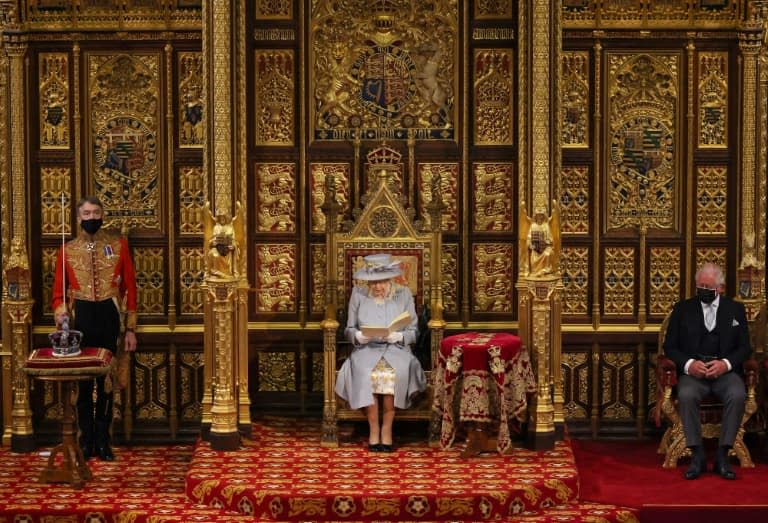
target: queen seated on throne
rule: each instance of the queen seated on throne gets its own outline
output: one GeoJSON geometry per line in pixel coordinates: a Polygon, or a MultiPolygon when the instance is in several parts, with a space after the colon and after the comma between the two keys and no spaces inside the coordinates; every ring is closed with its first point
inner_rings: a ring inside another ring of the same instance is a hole
{"type": "Polygon", "coordinates": [[[409,407],[414,396],[426,389],[426,377],[420,364],[409,348],[417,339],[417,318],[413,296],[409,288],[394,282],[393,278],[401,275],[400,262],[393,260],[390,254],[383,253],[366,256],[364,266],[355,273],[353,279],[367,283],[367,287],[357,286],[353,288],[349,302],[345,336],[353,346],[351,354],[345,361],[337,377],[335,392],[354,409],[364,408],[369,426],[369,438],[368,449],[373,452],[391,452],[393,448],[393,436],[392,431],[396,408],[405,409],[409,407]],[[381,409],[382,419],[381,424],[378,417],[381,409]]]}

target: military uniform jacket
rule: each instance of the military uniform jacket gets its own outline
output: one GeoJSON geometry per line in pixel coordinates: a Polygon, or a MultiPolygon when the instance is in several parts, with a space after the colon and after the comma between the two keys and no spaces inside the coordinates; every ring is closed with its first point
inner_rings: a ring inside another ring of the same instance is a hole
{"type": "Polygon", "coordinates": [[[55,314],[69,309],[69,300],[81,300],[97,302],[113,298],[118,310],[124,310],[120,303],[124,301],[126,315],[126,328],[134,329],[136,325],[136,313],[137,295],[134,269],[127,241],[122,237],[99,229],[90,242],[83,233],[59,249],[56,263],[52,299],[52,308],[55,314]]]}

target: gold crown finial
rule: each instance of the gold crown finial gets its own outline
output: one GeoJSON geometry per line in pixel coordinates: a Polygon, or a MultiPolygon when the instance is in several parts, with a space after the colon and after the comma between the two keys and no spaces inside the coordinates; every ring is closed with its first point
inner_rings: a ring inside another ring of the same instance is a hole
{"type": "Polygon", "coordinates": [[[367,155],[367,160],[369,164],[375,167],[384,168],[400,163],[402,156],[402,154],[395,149],[388,146],[385,141],[380,146],[370,151],[367,155]]]}

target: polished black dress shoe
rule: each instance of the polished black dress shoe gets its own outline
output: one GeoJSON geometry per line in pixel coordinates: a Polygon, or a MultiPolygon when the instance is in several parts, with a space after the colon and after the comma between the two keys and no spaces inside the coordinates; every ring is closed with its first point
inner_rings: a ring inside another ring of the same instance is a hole
{"type": "Polygon", "coordinates": [[[380,444],[380,451],[383,452],[389,453],[393,452],[393,445],[391,444],[382,444],[384,443],[380,444]]]}
{"type": "Polygon", "coordinates": [[[729,480],[735,480],[736,476],[735,472],[731,469],[730,465],[727,460],[719,460],[715,462],[713,472],[719,475],[724,479],[729,480]]]}
{"type": "Polygon", "coordinates": [[[369,452],[381,452],[382,450],[382,445],[379,443],[370,443],[369,442],[368,447],[369,452]]]}
{"type": "Polygon", "coordinates": [[[683,477],[687,480],[694,480],[698,478],[704,472],[706,467],[704,462],[697,459],[693,459],[689,467],[685,472],[683,477]]]}
{"type": "Polygon", "coordinates": [[[97,447],[96,451],[99,457],[103,461],[115,461],[115,456],[112,450],[109,445],[106,445],[102,447],[97,447]]]}

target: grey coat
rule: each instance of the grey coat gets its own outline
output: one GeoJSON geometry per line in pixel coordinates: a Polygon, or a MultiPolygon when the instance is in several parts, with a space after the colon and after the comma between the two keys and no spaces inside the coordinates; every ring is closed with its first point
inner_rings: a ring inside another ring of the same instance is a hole
{"type": "Polygon", "coordinates": [[[371,372],[382,356],[395,370],[395,392],[394,403],[397,408],[409,408],[411,396],[426,389],[426,378],[419,362],[412,354],[410,347],[416,340],[417,332],[417,318],[412,294],[408,288],[394,284],[389,297],[379,304],[370,296],[366,288],[354,287],[350,298],[345,336],[353,345],[352,353],[344,363],[337,377],[335,390],[338,395],[349,403],[351,408],[356,409],[372,405],[374,400],[371,381],[371,372]],[[365,345],[359,345],[355,337],[360,325],[387,325],[405,309],[411,314],[412,322],[402,331],[403,335],[403,344],[372,341],[365,345]]]}

